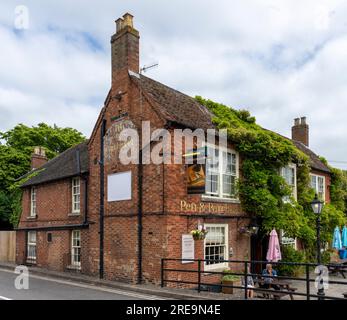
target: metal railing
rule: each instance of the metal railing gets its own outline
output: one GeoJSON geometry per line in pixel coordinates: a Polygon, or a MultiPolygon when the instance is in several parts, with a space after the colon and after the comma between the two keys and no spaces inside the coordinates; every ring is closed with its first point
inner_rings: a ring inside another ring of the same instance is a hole
{"type": "Polygon", "coordinates": [[[271,262],[274,268],[281,266],[288,266],[302,268],[301,276],[286,276],[282,275],[272,276],[265,275],[262,273],[250,272],[250,267],[254,267],[258,266],[262,270],[269,262],[265,261],[227,260],[185,259],[173,258],[163,258],[161,261],[161,286],[164,287],[171,283],[184,286],[202,292],[206,287],[217,286],[220,288],[233,288],[243,290],[243,295],[244,299],[248,299],[248,291],[260,292],[266,297],[280,298],[285,295],[289,295],[292,300],[295,295],[306,299],[317,298],[318,300],[329,299],[346,299],[347,295],[347,281],[338,281],[327,278],[327,272],[329,272],[329,268],[336,270],[345,270],[347,273],[347,266],[343,264],[331,264],[319,265],[315,263],[274,262],[271,262]],[[217,275],[222,276],[230,274],[243,278],[242,285],[228,285],[221,282],[216,283],[203,281],[203,277],[217,275]],[[236,264],[235,272],[204,270],[205,262],[212,263],[221,263],[236,264]],[[340,296],[325,295],[324,288],[328,285],[339,285],[344,286],[340,296]],[[280,285],[280,289],[274,282],[273,288],[271,285],[272,280],[268,281],[270,287],[266,288],[261,284],[265,282],[268,277],[274,279],[279,283],[283,284],[285,280],[290,280],[291,282],[286,281],[287,286],[280,285]],[[303,292],[297,292],[297,288],[290,287],[293,281],[298,281],[304,283],[303,292]],[[247,284],[248,277],[252,277],[255,283],[254,287],[250,288],[247,284]],[[315,288],[316,294],[311,288],[311,283],[316,283],[315,288]],[[183,274],[190,274],[185,280],[181,280],[183,274]],[[172,277],[167,277],[170,273],[176,275],[176,280],[172,277]],[[188,268],[188,263],[193,263],[194,267],[188,268]],[[316,272],[316,277],[311,276],[311,272],[316,272]],[[174,267],[168,266],[170,262],[174,263],[174,267]],[[182,267],[176,267],[178,263],[182,267]]]}

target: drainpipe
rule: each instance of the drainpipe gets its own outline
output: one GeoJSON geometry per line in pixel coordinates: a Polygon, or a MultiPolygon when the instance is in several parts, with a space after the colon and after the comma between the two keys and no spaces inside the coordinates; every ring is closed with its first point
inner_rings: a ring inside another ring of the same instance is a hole
{"type": "Polygon", "coordinates": [[[99,255],[100,253],[99,260],[99,275],[100,279],[103,279],[104,275],[104,137],[106,129],[106,120],[104,119],[103,118],[102,123],[100,138],[100,159],[99,163],[100,167],[100,205],[99,222],[100,250],[99,255]]]}
{"type": "Polygon", "coordinates": [[[142,204],[143,200],[143,170],[142,153],[142,149],[140,146],[139,155],[138,176],[138,278],[137,280],[138,284],[141,284],[143,280],[142,271],[142,255],[143,251],[142,244],[143,236],[142,232],[143,228],[142,220],[143,212],[142,204]]]}

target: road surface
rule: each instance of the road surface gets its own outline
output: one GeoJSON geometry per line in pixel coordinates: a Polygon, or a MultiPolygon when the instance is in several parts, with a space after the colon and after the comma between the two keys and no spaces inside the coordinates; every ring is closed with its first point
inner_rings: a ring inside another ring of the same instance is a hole
{"type": "Polygon", "coordinates": [[[0,300],[159,300],[164,298],[134,292],[96,286],[58,279],[33,275],[30,275],[28,290],[19,290],[15,288],[14,283],[17,276],[12,270],[0,269],[0,300]]]}

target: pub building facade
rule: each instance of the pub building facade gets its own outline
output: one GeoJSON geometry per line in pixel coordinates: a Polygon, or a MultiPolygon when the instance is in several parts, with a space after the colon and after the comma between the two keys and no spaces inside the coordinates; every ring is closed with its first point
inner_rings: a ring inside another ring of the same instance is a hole
{"type": "MultiPolygon", "coordinates": [[[[240,230],[248,230],[253,221],[243,210],[236,193],[236,183],[240,176],[239,166],[242,160],[230,141],[223,149],[206,147],[207,153],[206,163],[202,168],[185,164],[158,164],[152,163],[122,164],[119,160],[120,143],[118,137],[123,128],[136,128],[141,135],[142,121],[150,121],[151,132],[163,128],[172,133],[176,129],[214,129],[211,113],[194,99],[184,94],[140,74],[139,59],[139,32],[133,27],[133,17],[128,13],[116,21],[117,31],[111,38],[112,68],[112,85],[89,140],[67,150],[48,162],[42,148],[35,148],[32,158],[32,175],[23,185],[22,212],[18,228],[16,260],[18,264],[27,264],[58,271],[75,271],[108,279],[130,282],[146,282],[159,284],[161,276],[161,258],[185,258],[207,259],[201,266],[204,271],[221,270],[238,267],[218,260],[244,260],[264,258],[263,241],[240,230]],[[204,227],[208,232],[204,240],[193,241],[189,232],[204,227]]],[[[308,126],[304,117],[295,121],[292,138],[297,147],[310,156],[312,171],[312,185],[325,200],[329,201],[330,171],[308,147],[308,126]]],[[[283,175],[296,194],[296,166],[283,167],[283,175]]],[[[196,263],[183,263],[179,261],[176,266],[189,269],[196,267],[196,263]]],[[[297,240],[281,236],[286,245],[297,246],[297,240]]],[[[155,141],[146,146],[151,150],[157,146],[155,141]]],[[[192,274],[181,275],[192,280],[192,274]]]]}

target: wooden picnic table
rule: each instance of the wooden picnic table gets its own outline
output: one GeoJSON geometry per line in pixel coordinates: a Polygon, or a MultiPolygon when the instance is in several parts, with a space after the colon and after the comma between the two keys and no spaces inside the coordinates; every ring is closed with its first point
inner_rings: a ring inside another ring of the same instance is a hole
{"type": "MultiPolygon", "coordinates": [[[[278,286],[280,290],[281,291],[287,291],[286,293],[282,292],[278,292],[277,293],[275,289],[272,293],[268,292],[264,293],[266,295],[273,296],[274,299],[280,298],[286,295],[289,295],[291,300],[295,300],[294,299],[293,293],[297,290],[297,288],[291,287],[291,282],[273,277],[273,280],[270,285],[269,289],[271,289],[273,285],[274,286],[278,286]]],[[[260,286],[264,285],[265,283],[264,279],[260,279],[257,281],[260,286]]]]}
{"type": "Polygon", "coordinates": [[[332,264],[331,263],[328,267],[329,272],[334,273],[339,273],[342,275],[344,279],[346,278],[345,273],[346,271],[347,273],[347,259],[342,259],[332,264]]]}

